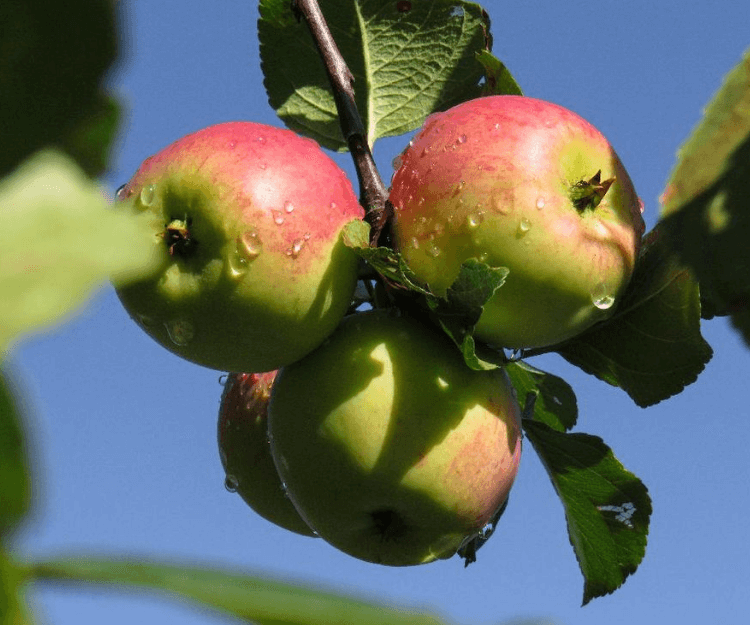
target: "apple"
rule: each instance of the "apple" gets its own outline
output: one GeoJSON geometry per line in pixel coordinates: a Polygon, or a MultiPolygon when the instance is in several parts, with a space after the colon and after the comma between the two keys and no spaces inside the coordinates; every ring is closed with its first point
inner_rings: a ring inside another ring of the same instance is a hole
{"type": "Polygon", "coordinates": [[[521,451],[520,409],[507,375],[500,369],[480,372],[469,369],[457,349],[442,332],[392,311],[374,310],[347,316],[328,341],[303,359],[279,370],[272,392],[268,420],[272,454],[288,494],[303,519],[329,544],[359,559],[390,566],[415,565],[449,557],[484,528],[507,499],[518,468],[521,451]]]}
{"type": "Polygon", "coordinates": [[[577,335],[612,314],[631,277],[645,226],[641,214],[643,206],[623,165],[605,137],[587,121],[559,105],[523,96],[490,96],[465,102],[430,117],[399,159],[400,164],[392,179],[390,199],[394,207],[393,233],[396,247],[412,270],[435,294],[444,296],[466,259],[476,258],[491,266],[509,268],[508,278],[485,307],[474,331],[476,338],[498,347],[523,348],[551,346],[577,335]]]}
{"type": "Polygon", "coordinates": [[[226,474],[225,487],[231,492],[236,492],[260,516],[290,531],[309,536],[316,536],[300,516],[287,496],[272,459],[267,430],[267,413],[270,394],[276,371],[256,374],[229,373],[222,395],[218,419],[218,443],[221,462],[226,474]]]}
{"type": "Polygon", "coordinates": [[[343,225],[364,215],[347,177],[313,140],[298,136],[291,131],[250,122],[231,122],[215,125],[183,137],[144,162],[129,183],[117,193],[117,206],[136,212],[152,226],[153,243],[163,258],[162,270],[150,278],[116,290],[128,313],[151,337],[175,353],[200,365],[225,371],[271,371],[300,358],[324,341],[347,312],[356,283],[358,258],[340,239],[343,225]]]}

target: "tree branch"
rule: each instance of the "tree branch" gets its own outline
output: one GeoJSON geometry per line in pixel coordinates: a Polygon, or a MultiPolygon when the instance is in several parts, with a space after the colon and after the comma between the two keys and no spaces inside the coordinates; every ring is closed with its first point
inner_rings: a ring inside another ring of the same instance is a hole
{"type": "Polygon", "coordinates": [[[350,151],[357,174],[360,190],[360,202],[366,210],[365,220],[371,225],[370,246],[376,246],[392,214],[392,208],[387,199],[388,193],[375,165],[372,153],[365,134],[364,125],[356,105],[353,86],[354,79],[334,40],[319,6],[317,0],[292,0],[292,8],[298,20],[303,18],[307,24],[325,67],[334,96],[342,132],[350,151]]]}

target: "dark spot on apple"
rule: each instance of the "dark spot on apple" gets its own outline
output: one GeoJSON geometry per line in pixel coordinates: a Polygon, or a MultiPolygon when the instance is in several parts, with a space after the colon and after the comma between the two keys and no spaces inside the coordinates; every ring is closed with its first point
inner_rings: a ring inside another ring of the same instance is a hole
{"type": "Polygon", "coordinates": [[[405,536],[407,532],[407,525],[401,515],[392,509],[385,508],[371,512],[371,516],[376,533],[385,540],[397,540],[405,536]]]}

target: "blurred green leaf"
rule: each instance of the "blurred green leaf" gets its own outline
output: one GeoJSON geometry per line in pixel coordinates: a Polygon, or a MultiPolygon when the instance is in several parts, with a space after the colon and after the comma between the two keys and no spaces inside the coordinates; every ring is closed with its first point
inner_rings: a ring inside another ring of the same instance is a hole
{"type": "Polygon", "coordinates": [[[27,607],[24,595],[24,585],[25,579],[22,569],[17,566],[3,549],[2,543],[0,541],[0,625],[31,625],[33,621],[27,607]]]}
{"type": "Polygon", "coordinates": [[[120,117],[120,107],[113,97],[101,94],[91,115],[79,121],[61,140],[60,147],[73,157],[89,177],[95,178],[104,174],[108,167],[112,145],[117,133],[120,117]]]}
{"type": "Polygon", "coordinates": [[[639,262],[629,288],[612,319],[560,346],[556,351],[572,364],[608,383],[623,388],[638,406],[647,407],[677,394],[696,380],[712,356],[712,350],[700,333],[700,306],[698,286],[691,274],[679,261],[669,245],[661,224],[647,235],[639,262]]]}
{"type": "Polygon", "coordinates": [[[109,210],[101,189],[91,182],[70,158],[52,150],[38,153],[16,170],[13,175],[0,181],[0,355],[21,335],[43,328],[61,320],[82,306],[92,291],[111,275],[122,281],[132,280],[155,268],[157,261],[156,247],[150,242],[147,226],[135,218],[109,210]]]}
{"type": "Polygon", "coordinates": [[[678,161],[662,197],[663,228],[683,260],[694,272],[700,284],[705,317],[709,318],[715,315],[732,315],[736,326],[741,330],[746,342],[750,345],[750,246],[747,241],[750,230],[750,105],[750,50],[741,61],[727,76],[722,86],[706,109],[704,118],[678,153],[678,161]]]}
{"type": "Polygon", "coordinates": [[[523,423],[524,430],[545,467],[564,508],[570,540],[584,578],[583,605],[595,598],[614,592],[637,568],[645,554],[650,517],[652,510],[650,498],[645,485],[619,462],[610,449],[600,438],[582,433],[565,433],[557,431],[543,423],[525,419],[523,423]]]}
{"type": "Polygon", "coordinates": [[[115,59],[117,52],[114,3],[110,0],[68,0],[64,2],[42,2],[38,0],[3,0],[0,4],[0,145],[0,176],[5,175],[33,153],[47,145],[58,142],[79,122],[95,111],[102,78],[115,59]]]}
{"type": "Polygon", "coordinates": [[[204,604],[225,613],[262,625],[330,625],[334,623],[364,625],[440,625],[446,622],[430,614],[372,603],[312,588],[273,581],[259,577],[240,575],[224,571],[122,559],[104,559],[74,557],[32,565],[32,574],[38,580],[96,583],[120,587],[134,586],[153,590],[204,604]]]}
{"type": "MultiPolygon", "coordinates": [[[[490,48],[489,18],[479,5],[461,0],[398,3],[394,0],[320,0],[320,5],[339,49],[353,74],[356,102],[364,123],[366,137],[371,146],[380,137],[400,135],[419,127],[427,115],[480,95],[484,68],[475,55],[490,48]]],[[[287,0],[261,0],[259,30],[261,63],[270,104],[288,127],[313,138],[326,147],[337,150],[345,149],[333,97],[324,68],[305,23],[296,21],[287,0]]]]}
{"type": "Polygon", "coordinates": [[[0,371],[0,541],[14,528],[27,512],[31,498],[31,484],[28,469],[28,461],[22,427],[22,415],[20,411],[19,393],[12,377],[4,366],[0,371]]]}
{"type": "Polygon", "coordinates": [[[537,396],[534,407],[534,420],[542,422],[554,429],[561,432],[567,431],[575,426],[578,414],[577,399],[571,386],[561,378],[535,368],[524,362],[513,362],[506,365],[506,370],[516,391],[518,399],[523,407],[526,398],[529,393],[533,393],[537,396]]]}

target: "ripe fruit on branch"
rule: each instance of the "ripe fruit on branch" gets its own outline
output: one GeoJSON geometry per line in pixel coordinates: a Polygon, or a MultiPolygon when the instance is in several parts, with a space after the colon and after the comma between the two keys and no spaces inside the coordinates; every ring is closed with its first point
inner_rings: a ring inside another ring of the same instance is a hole
{"type": "Polygon", "coordinates": [[[118,195],[119,203],[139,213],[153,225],[154,243],[163,253],[163,269],[153,277],[117,291],[128,312],[151,337],[182,357],[205,366],[226,371],[270,371],[298,359],[321,343],[334,329],[347,310],[356,283],[357,257],[341,240],[340,233],[345,224],[364,215],[345,173],[313,141],[286,130],[249,122],[232,122],[212,126],[184,137],[147,160],[118,195]]]}
{"type": "Polygon", "coordinates": [[[269,432],[273,457],[288,494],[305,521],[326,541],[348,554],[367,561],[394,566],[414,565],[452,556],[462,544],[483,529],[506,500],[517,472],[521,449],[520,410],[509,380],[503,371],[470,371],[456,347],[440,332],[411,319],[382,309],[348,316],[323,345],[303,359],[281,370],[274,384],[269,409],[269,432]]]}
{"type": "Polygon", "coordinates": [[[492,267],[506,266],[510,271],[505,283],[488,302],[475,329],[475,337],[499,347],[526,348],[553,345],[574,336],[611,315],[632,274],[644,228],[641,203],[625,168],[605,137],[585,120],[558,105],[522,96],[493,96],[467,101],[447,111],[431,116],[400,158],[400,165],[393,177],[390,198],[396,212],[393,229],[397,247],[412,270],[438,295],[444,295],[466,259],[476,258],[492,267]]]}
{"type": "Polygon", "coordinates": [[[221,462],[226,474],[226,486],[228,490],[238,493],[247,504],[262,517],[290,531],[309,536],[316,536],[298,514],[294,506],[286,495],[272,458],[267,432],[267,412],[271,389],[276,371],[257,374],[230,373],[223,391],[218,420],[218,442],[221,462]]]}

